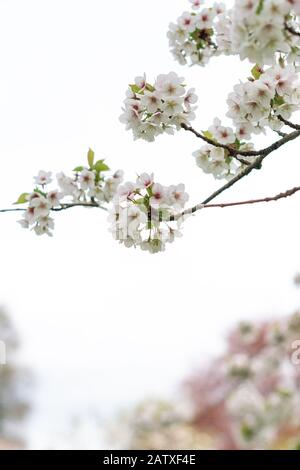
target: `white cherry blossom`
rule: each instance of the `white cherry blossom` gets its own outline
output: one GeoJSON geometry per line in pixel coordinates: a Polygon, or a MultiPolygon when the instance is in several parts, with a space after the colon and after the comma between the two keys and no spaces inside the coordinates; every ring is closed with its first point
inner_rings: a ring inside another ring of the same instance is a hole
{"type": "MultiPolygon", "coordinates": [[[[120,121],[125,124],[127,130],[131,130],[135,139],[142,139],[151,142],[153,142],[157,136],[163,133],[173,134],[175,130],[179,130],[182,123],[188,123],[195,118],[193,105],[197,102],[197,97],[193,89],[186,91],[183,78],[179,77],[176,73],[172,72],[168,74],[160,74],[156,80],[154,86],[146,82],[141,90],[136,84],[129,87],[134,93],[125,99],[124,104],[123,113],[120,117],[120,121]]],[[[140,80],[135,80],[135,82],[140,82],[140,80]]]]}
{"type": "Polygon", "coordinates": [[[39,171],[38,175],[34,177],[35,184],[44,186],[45,185],[50,184],[52,181],[52,173],[41,170],[42,171],[39,171]]]}

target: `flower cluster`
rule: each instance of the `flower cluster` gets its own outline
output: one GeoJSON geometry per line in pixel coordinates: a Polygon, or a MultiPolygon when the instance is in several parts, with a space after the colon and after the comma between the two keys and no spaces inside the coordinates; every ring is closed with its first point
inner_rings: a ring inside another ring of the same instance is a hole
{"type": "Polygon", "coordinates": [[[278,65],[268,68],[265,72],[256,66],[252,71],[254,77],[246,82],[236,85],[233,92],[229,96],[227,101],[229,109],[227,115],[233,120],[234,124],[238,130],[244,129],[246,139],[250,137],[252,133],[261,133],[267,125],[274,129],[280,129],[283,124],[276,116],[281,116],[288,120],[294,111],[300,109],[300,86],[294,66],[282,66],[278,65]]]}
{"type": "Polygon", "coordinates": [[[34,180],[36,186],[33,192],[21,194],[16,204],[28,204],[22,218],[19,222],[24,229],[32,228],[38,236],[45,234],[52,236],[52,231],[54,228],[54,221],[50,214],[52,212],[62,210],[73,205],[92,206],[96,207],[109,202],[113,199],[118,187],[123,179],[123,172],[120,170],[109,177],[104,177],[103,173],[109,171],[109,167],[104,163],[104,160],[94,161],[94,152],[90,149],[88,153],[88,167],[78,166],[73,171],[73,176],[67,176],[61,172],[56,175],[57,188],[49,189],[49,185],[53,180],[51,172],[40,171],[34,180]]]}
{"type": "Polygon", "coordinates": [[[117,193],[113,201],[113,207],[110,212],[109,219],[113,236],[127,247],[138,246],[143,250],[155,253],[165,250],[165,245],[174,241],[175,238],[181,236],[181,232],[180,228],[182,221],[182,217],[180,217],[180,212],[188,201],[188,197],[183,184],[173,185],[167,187],[155,182],[153,173],[152,175],[144,173],[137,178],[136,183],[128,182],[123,185],[119,186],[117,193]]]}
{"type": "MultiPolygon", "coordinates": [[[[217,179],[227,179],[229,180],[244,168],[244,164],[229,153],[231,148],[236,150],[245,151],[253,150],[254,148],[252,143],[243,142],[248,136],[248,129],[247,124],[240,125],[235,133],[231,127],[225,127],[218,118],[215,118],[213,125],[207,131],[202,134],[217,144],[216,145],[210,144],[204,145],[198,150],[193,153],[197,164],[206,174],[211,174],[217,179]],[[218,147],[218,144],[224,145],[229,148],[218,147]]],[[[251,158],[247,157],[250,164],[251,158]]]]}
{"type": "Polygon", "coordinates": [[[215,3],[212,7],[199,10],[203,2],[193,2],[193,12],[184,12],[178,19],[176,23],[171,23],[169,28],[168,35],[171,51],[176,60],[182,65],[189,64],[206,65],[212,56],[223,54],[230,55],[239,55],[242,60],[247,58],[252,62],[261,65],[270,65],[275,64],[279,54],[284,57],[290,62],[300,63],[300,38],[297,34],[299,28],[300,0],[236,0],[233,9],[227,10],[224,4],[215,3]]]}
{"type": "Polygon", "coordinates": [[[176,23],[171,23],[169,27],[168,35],[171,52],[176,60],[183,65],[188,64],[192,65],[196,64],[201,65],[206,65],[211,57],[221,52],[226,52],[228,47],[224,35],[228,28],[227,21],[226,7],[224,3],[215,3],[212,8],[204,8],[199,11],[195,11],[201,7],[203,2],[192,1],[193,7],[193,12],[184,12],[178,19],[176,23]]]}
{"type": "Polygon", "coordinates": [[[227,353],[212,365],[211,369],[191,381],[190,388],[195,401],[197,426],[201,429],[206,426],[208,422],[218,437],[218,447],[222,448],[247,449],[269,449],[293,437],[299,436],[300,424],[300,368],[300,314],[296,314],[287,319],[259,324],[244,322],[229,336],[229,345],[227,353]]]}
{"type": "MultiPolygon", "coordinates": [[[[193,153],[197,164],[205,173],[209,173],[218,179],[225,178],[229,179],[237,174],[245,166],[231,155],[230,148],[243,152],[254,150],[253,144],[249,141],[253,134],[258,134],[265,131],[267,126],[278,132],[284,124],[280,117],[289,120],[293,112],[300,110],[300,86],[294,66],[289,65],[285,66],[277,65],[269,68],[265,71],[257,66],[252,69],[252,77],[246,82],[237,84],[229,95],[227,100],[228,108],[227,116],[233,120],[234,128],[223,126],[220,120],[216,118],[213,125],[203,135],[218,144],[223,144],[229,148],[221,148],[212,144],[205,145],[193,153]]],[[[249,163],[251,158],[247,157],[249,163]]]]}
{"type": "Polygon", "coordinates": [[[147,83],[145,76],[136,78],[134,84],[129,86],[126,97],[124,111],[120,118],[121,122],[126,124],[127,130],[132,130],[135,139],[143,139],[151,142],[154,141],[156,136],[165,132],[169,134],[173,134],[175,129],[179,130],[182,123],[188,123],[195,118],[193,105],[197,102],[197,97],[193,89],[186,91],[184,84],[184,79],[179,77],[176,73],[172,72],[166,75],[163,74],[158,76],[154,85],[147,83]]]}
{"type": "Polygon", "coordinates": [[[297,29],[299,25],[299,19],[296,15],[300,14],[300,2],[297,0],[236,0],[232,16],[232,27],[231,31],[232,51],[239,54],[242,60],[247,58],[252,62],[260,65],[269,64],[274,64],[276,61],[276,52],[283,54],[291,61],[300,61],[300,38],[290,33],[287,28],[287,24],[292,25],[297,29]]]}
{"type": "Polygon", "coordinates": [[[197,166],[203,170],[207,174],[211,174],[217,179],[226,179],[230,180],[234,176],[235,176],[238,170],[241,166],[236,159],[235,161],[232,156],[229,156],[228,152],[222,148],[216,147],[208,144],[203,146],[198,150],[193,153],[193,155],[195,158],[197,166]]]}

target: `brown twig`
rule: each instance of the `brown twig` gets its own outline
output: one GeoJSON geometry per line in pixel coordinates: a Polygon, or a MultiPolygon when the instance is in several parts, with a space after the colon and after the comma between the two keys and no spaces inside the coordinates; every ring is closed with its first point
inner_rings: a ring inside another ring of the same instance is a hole
{"type": "Polygon", "coordinates": [[[0,213],[16,212],[22,211],[22,212],[27,209],[21,208],[11,208],[9,209],[0,209],[0,213]]]}
{"type": "Polygon", "coordinates": [[[229,151],[233,155],[243,156],[248,157],[258,157],[262,155],[268,155],[272,152],[278,149],[290,141],[294,140],[300,136],[300,126],[296,131],[286,135],[268,147],[257,151],[244,151],[236,149],[227,145],[221,144],[204,136],[204,135],[198,132],[190,126],[183,123],[180,125],[183,129],[192,133],[197,137],[210,144],[216,147],[224,148],[229,151]]]}
{"type": "Polygon", "coordinates": [[[64,210],[73,208],[77,207],[94,208],[103,209],[101,210],[107,211],[107,208],[101,206],[94,202],[88,203],[79,203],[62,204],[60,207],[56,208],[52,208],[51,210],[55,212],[59,212],[64,210]]]}
{"type": "Polygon", "coordinates": [[[291,34],[295,36],[300,37],[300,32],[295,30],[294,28],[287,23],[285,23],[285,29],[291,34]]]}
{"type": "Polygon", "coordinates": [[[277,116],[279,120],[285,124],[287,126],[291,128],[296,130],[300,130],[300,125],[293,123],[287,120],[280,115],[278,116],[277,116]]]}
{"type": "Polygon", "coordinates": [[[228,145],[222,144],[212,139],[211,139],[200,133],[191,127],[184,123],[182,123],[181,126],[183,129],[192,133],[197,137],[201,139],[207,143],[218,148],[222,148],[230,153],[230,155],[236,158],[242,163],[248,165],[250,164],[249,161],[241,159],[241,158],[237,156],[242,154],[238,153],[237,149],[232,146],[228,145]]]}
{"type": "Polygon", "coordinates": [[[223,208],[239,206],[256,204],[261,203],[266,203],[274,201],[274,202],[279,200],[285,198],[289,197],[300,191],[300,187],[296,187],[280,193],[272,197],[268,197],[257,199],[253,199],[242,201],[225,203],[211,204],[205,203],[199,204],[193,207],[188,209],[177,215],[170,217],[169,221],[177,221],[185,217],[187,217],[195,213],[200,210],[204,209],[215,208],[223,208]]]}
{"type": "MultiPolygon", "coordinates": [[[[105,211],[108,209],[95,203],[71,203],[69,204],[63,204],[59,207],[51,208],[50,211],[55,212],[59,212],[73,208],[77,207],[92,208],[96,208],[101,209],[105,211]]],[[[0,213],[17,212],[23,212],[27,209],[25,208],[21,208],[17,207],[19,208],[0,209],[0,213]]]]}
{"type": "Polygon", "coordinates": [[[225,145],[210,139],[201,134],[191,127],[186,124],[182,123],[181,125],[182,129],[186,130],[186,131],[190,132],[200,139],[215,147],[219,147],[229,151],[233,155],[240,155],[244,157],[258,157],[261,155],[268,155],[276,150],[277,150],[288,142],[297,139],[300,135],[300,125],[296,132],[292,132],[286,135],[279,140],[278,140],[268,147],[260,150],[239,150],[229,146],[230,145],[225,145]]]}
{"type": "Polygon", "coordinates": [[[271,197],[267,197],[259,199],[248,200],[239,202],[226,203],[214,204],[208,204],[203,206],[203,208],[223,208],[237,206],[248,205],[260,203],[266,203],[280,200],[281,199],[289,197],[300,191],[300,187],[294,187],[294,188],[278,194],[275,196],[271,197]]]}

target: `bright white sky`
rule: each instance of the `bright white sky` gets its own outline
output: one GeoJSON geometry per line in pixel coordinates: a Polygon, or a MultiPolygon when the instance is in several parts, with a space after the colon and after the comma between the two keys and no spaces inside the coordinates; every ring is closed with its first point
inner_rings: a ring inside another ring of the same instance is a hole
{"type": "MultiPolygon", "coordinates": [[[[1,301],[13,316],[23,340],[22,360],[34,371],[36,381],[34,394],[35,412],[30,431],[31,446],[59,445],[54,432],[63,433],[71,416],[92,411],[104,418],[146,396],[172,394],[179,382],[199,363],[222,349],[224,335],[233,323],[242,319],[270,317],[289,313],[298,306],[298,293],[290,282],[299,268],[300,200],[297,196],[290,200],[253,207],[203,211],[185,224],[184,237],[168,248],[168,252],[155,256],[119,246],[107,231],[106,215],[99,211],[76,210],[56,215],[55,238],[39,238],[18,226],[16,214],[4,214],[0,216],[1,248],[1,301]]],[[[89,145],[94,149],[98,157],[107,159],[112,168],[123,168],[128,179],[134,178],[136,172],[154,171],[159,181],[165,184],[184,182],[193,202],[199,202],[220,185],[196,167],[191,154],[200,144],[195,137],[182,131],[174,137],[162,136],[155,143],[135,142],[118,120],[127,84],[146,71],[150,82],[158,74],[173,70],[185,77],[187,85],[197,88],[199,106],[195,128],[206,129],[215,116],[224,117],[226,97],[236,82],[248,76],[250,67],[236,58],[215,59],[207,68],[185,68],[175,63],[169,53],[166,32],[168,24],[189,6],[186,0],[152,0],[151,4],[137,0],[116,1],[82,0],[0,0],[0,101],[1,207],[8,207],[22,191],[32,190],[32,178],[40,169],[66,172],[83,162],[89,145]]],[[[268,158],[262,172],[257,172],[222,196],[223,201],[271,195],[299,184],[299,143],[295,142],[268,158]]],[[[79,442],[78,447],[95,445],[90,438],[87,443],[79,442]]]]}

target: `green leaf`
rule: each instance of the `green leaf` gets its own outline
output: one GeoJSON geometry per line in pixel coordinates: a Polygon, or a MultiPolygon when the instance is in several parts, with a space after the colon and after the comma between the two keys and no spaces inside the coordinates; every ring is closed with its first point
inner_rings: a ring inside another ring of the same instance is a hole
{"type": "Polygon", "coordinates": [[[155,89],[152,85],[147,83],[146,86],[146,90],[151,91],[149,92],[154,92],[155,90],[155,89]]]}
{"type": "Polygon", "coordinates": [[[208,131],[203,131],[204,138],[205,136],[207,139],[214,140],[212,133],[208,131]]]}
{"type": "Polygon", "coordinates": [[[141,90],[140,89],[136,84],[132,84],[128,86],[131,88],[131,89],[133,93],[139,94],[141,90]]]}
{"type": "Polygon", "coordinates": [[[199,42],[197,42],[197,50],[200,50],[205,48],[206,44],[206,42],[202,40],[199,40],[199,42]]]}
{"type": "Polygon", "coordinates": [[[258,6],[256,10],[256,14],[259,15],[262,13],[264,6],[264,0],[260,0],[258,6]]]}
{"type": "Polygon", "coordinates": [[[136,199],[134,202],[135,204],[140,205],[146,205],[145,198],[138,198],[140,199],[136,199]]]}
{"type": "Polygon", "coordinates": [[[262,71],[260,67],[256,64],[252,69],[251,71],[252,75],[255,80],[258,80],[262,74],[262,71]]]}
{"type": "Polygon", "coordinates": [[[200,31],[197,27],[192,33],[191,31],[189,35],[190,37],[190,38],[196,41],[199,39],[200,31]]]}
{"type": "Polygon", "coordinates": [[[230,155],[226,155],[225,158],[226,165],[227,163],[229,166],[232,160],[232,157],[230,155]]]}
{"type": "Polygon", "coordinates": [[[237,149],[239,149],[242,143],[241,142],[237,137],[234,144],[237,149]]]}
{"type": "Polygon", "coordinates": [[[80,172],[84,170],[84,167],[82,166],[78,166],[72,170],[74,171],[72,172],[80,172]]]}
{"type": "Polygon", "coordinates": [[[92,168],[94,164],[94,160],[95,154],[93,150],[91,149],[89,149],[87,157],[88,163],[90,168],[92,168]]]}
{"type": "Polygon", "coordinates": [[[98,173],[105,171],[109,171],[110,169],[104,162],[104,160],[99,160],[94,164],[93,169],[98,173]]]}
{"type": "Polygon", "coordinates": [[[167,209],[160,209],[159,212],[160,215],[162,220],[167,219],[169,217],[170,213],[171,212],[167,209]]]}
{"type": "Polygon", "coordinates": [[[43,196],[43,197],[47,197],[47,193],[46,193],[39,189],[41,188],[37,187],[34,189],[34,193],[37,193],[43,196]]]}
{"type": "Polygon", "coordinates": [[[276,95],[274,98],[273,103],[276,106],[280,106],[284,104],[285,102],[284,98],[281,96],[277,94],[276,95]]]}
{"type": "Polygon", "coordinates": [[[147,188],[147,193],[149,198],[151,198],[153,195],[152,184],[151,186],[147,188]]]}
{"type": "Polygon", "coordinates": [[[27,198],[29,195],[29,193],[22,193],[19,197],[17,201],[13,204],[23,204],[28,202],[27,198]]]}

